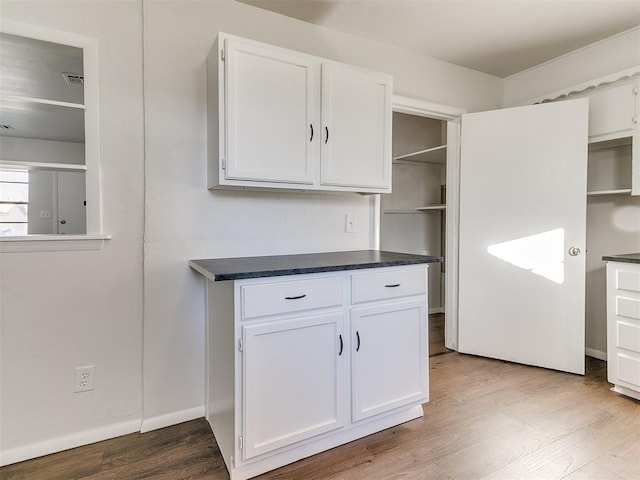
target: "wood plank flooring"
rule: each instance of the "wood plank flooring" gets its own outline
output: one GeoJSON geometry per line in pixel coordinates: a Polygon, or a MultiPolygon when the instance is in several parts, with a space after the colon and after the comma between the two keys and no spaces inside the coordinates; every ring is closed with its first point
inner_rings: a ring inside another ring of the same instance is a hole
{"type": "MultiPolygon", "coordinates": [[[[445,353],[430,358],[431,400],[425,407],[424,417],[314,456],[257,477],[261,480],[453,480],[516,480],[525,479],[602,480],[640,480],[640,402],[610,392],[606,377],[606,362],[587,358],[588,371],[585,377],[455,353],[445,353]]],[[[176,480],[187,479],[227,480],[228,476],[208,425],[203,418],[145,434],[133,434],[10,466],[0,468],[0,480],[142,479],[176,480]]]]}

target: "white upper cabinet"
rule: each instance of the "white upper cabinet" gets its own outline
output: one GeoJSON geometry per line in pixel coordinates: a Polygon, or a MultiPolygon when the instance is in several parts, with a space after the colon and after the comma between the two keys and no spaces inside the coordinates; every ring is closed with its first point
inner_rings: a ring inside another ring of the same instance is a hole
{"type": "Polygon", "coordinates": [[[208,79],[208,187],[242,187],[359,192],[364,193],[387,193],[391,191],[391,77],[308,55],[220,33],[207,59],[208,79]]]}
{"type": "Polygon", "coordinates": [[[301,184],[313,184],[317,149],[312,137],[313,126],[318,124],[316,99],[320,97],[317,82],[320,66],[318,62],[306,56],[243,43],[228,39],[226,43],[226,116],[225,120],[226,130],[226,178],[236,180],[282,182],[301,184]]]}
{"type": "Polygon", "coordinates": [[[324,63],[322,74],[322,110],[323,128],[321,181],[323,185],[330,185],[379,189],[389,188],[391,177],[391,140],[387,132],[391,132],[391,83],[388,77],[335,63],[324,63]]]}
{"type": "Polygon", "coordinates": [[[638,81],[634,81],[601,88],[587,95],[589,99],[589,133],[590,141],[597,141],[630,136],[637,124],[637,115],[638,81]]]}

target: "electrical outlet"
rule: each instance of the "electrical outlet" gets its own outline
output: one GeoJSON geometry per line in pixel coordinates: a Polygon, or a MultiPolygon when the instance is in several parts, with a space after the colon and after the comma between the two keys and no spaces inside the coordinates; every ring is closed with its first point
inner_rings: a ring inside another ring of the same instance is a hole
{"type": "Polygon", "coordinates": [[[42,210],[44,211],[40,211],[40,218],[42,219],[46,219],[51,218],[51,212],[48,210],[42,210]]]}
{"type": "Polygon", "coordinates": [[[87,366],[76,367],[75,372],[75,387],[74,392],[90,391],[94,389],[95,371],[95,365],[91,365],[87,366]]]}

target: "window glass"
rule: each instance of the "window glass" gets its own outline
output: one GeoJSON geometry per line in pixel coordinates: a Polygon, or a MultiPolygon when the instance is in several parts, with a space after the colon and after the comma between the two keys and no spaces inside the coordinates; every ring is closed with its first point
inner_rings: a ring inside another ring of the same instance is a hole
{"type": "Polygon", "coordinates": [[[28,230],[28,209],[29,187],[29,179],[28,170],[0,169],[0,235],[10,236],[19,235],[26,235],[28,230]]]}

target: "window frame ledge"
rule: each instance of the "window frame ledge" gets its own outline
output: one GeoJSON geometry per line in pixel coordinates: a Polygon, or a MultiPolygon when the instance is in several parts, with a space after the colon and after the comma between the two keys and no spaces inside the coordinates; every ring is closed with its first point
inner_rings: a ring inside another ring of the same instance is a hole
{"type": "Polygon", "coordinates": [[[29,252],[62,251],[99,250],[103,248],[105,240],[110,240],[112,235],[104,234],[71,235],[67,234],[51,235],[44,234],[40,235],[35,234],[33,235],[0,237],[0,253],[29,252]]]}

